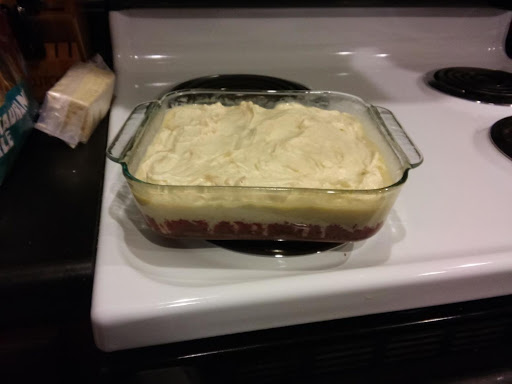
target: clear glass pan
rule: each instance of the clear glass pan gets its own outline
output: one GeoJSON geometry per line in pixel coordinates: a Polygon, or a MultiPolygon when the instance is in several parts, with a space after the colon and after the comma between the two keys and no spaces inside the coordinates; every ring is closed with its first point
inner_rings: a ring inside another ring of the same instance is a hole
{"type": "Polygon", "coordinates": [[[139,208],[151,228],[165,237],[178,238],[275,240],[294,240],[340,242],[363,240],[375,234],[382,226],[400,191],[407,178],[409,169],[419,166],[423,159],[420,153],[391,112],[384,108],[373,106],[352,95],[327,91],[233,91],[186,90],[168,93],[159,100],[143,103],[135,108],[108,149],[107,156],[121,165],[124,174],[139,208]],[[293,102],[329,110],[336,110],[354,115],[362,122],[366,133],[377,146],[384,157],[392,177],[392,184],[384,188],[365,190],[213,186],[185,186],[153,184],[137,179],[134,175],[140,161],[159,128],[167,109],[186,104],[211,104],[219,102],[226,106],[236,105],[243,101],[250,101],[266,108],[272,108],[278,103],[293,102]]]}

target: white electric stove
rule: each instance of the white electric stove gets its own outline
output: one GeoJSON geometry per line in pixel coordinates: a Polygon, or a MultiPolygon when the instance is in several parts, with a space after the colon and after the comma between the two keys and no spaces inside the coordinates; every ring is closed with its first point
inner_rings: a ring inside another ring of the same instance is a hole
{"type": "Polygon", "coordinates": [[[512,107],[480,103],[446,95],[426,84],[425,77],[430,71],[448,67],[474,67],[512,71],[512,60],[505,55],[504,44],[512,14],[504,10],[476,8],[453,9],[391,8],[325,8],[321,9],[163,9],[112,11],[110,17],[117,90],[110,117],[109,140],[113,138],[130,112],[138,103],[159,97],[177,84],[201,76],[219,74],[260,74],[295,81],[312,89],[343,91],[392,110],[424,155],[424,163],[413,171],[382,230],[372,238],[319,253],[296,257],[265,257],[230,251],[204,241],[174,241],[153,236],[136,207],[118,165],[107,160],[92,304],[92,319],[97,346],[106,351],[111,351],[249,331],[512,294],[512,162],[490,141],[489,130],[495,122],[512,114],[512,107]]]}

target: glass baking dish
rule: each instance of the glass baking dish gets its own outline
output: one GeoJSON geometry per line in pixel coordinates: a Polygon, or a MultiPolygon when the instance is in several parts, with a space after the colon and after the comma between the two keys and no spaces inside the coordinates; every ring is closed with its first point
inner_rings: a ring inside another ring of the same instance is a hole
{"type": "Polygon", "coordinates": [[[421,164],[422,156],[390,111],[367,103],[355,96],[331,91],[217,91],[196,89],[170,92],[157,101],[150,101],[139,105],[134,109],[109,147],[106,155],[110,159],[122,165],[122,170],[137,204],[147,223],[154,231],[164,236],[174,238],[196,238],[216,240],[286,240],[340,242],[363,240],[375,234],[382,226],[400,191],[407,179],[409,170],[421,164]],[[355,190],[230,186],[189,186],[153,184],[137,179],[134,174],[146,150],[160,127],[167,109],[186,104],[212,104],[218,102],[226,106],[236,105],[243,101],[250,101],[264,108],[272,108],[279,103],[293,102],[328,110],[337,110],[355,115],[361,122],[367,135],[377,146],[387,164],[392,180],[390,185],[383,188],[367,190],[355,190]]]}

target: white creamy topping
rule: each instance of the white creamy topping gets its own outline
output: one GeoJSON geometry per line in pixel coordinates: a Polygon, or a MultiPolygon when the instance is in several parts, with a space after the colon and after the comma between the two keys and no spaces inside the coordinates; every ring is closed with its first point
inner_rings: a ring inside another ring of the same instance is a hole
{"type": "Polygon", "coordinates": [[[166,114],[160,130],[149,147],[136,173],[136,178],[153,183],[171,185],[201,185],[321,188],[326,189],[374,189],[389,185],[389,177],[386,165],[376,146],[366,136],[359,120],[350,114],[304,106],[296,103],[283,103],[270,110],[249,102],[242,102],[239,106],[225,107],[219,103],[211,105],[186,105],[172,108],[166,114]]]}

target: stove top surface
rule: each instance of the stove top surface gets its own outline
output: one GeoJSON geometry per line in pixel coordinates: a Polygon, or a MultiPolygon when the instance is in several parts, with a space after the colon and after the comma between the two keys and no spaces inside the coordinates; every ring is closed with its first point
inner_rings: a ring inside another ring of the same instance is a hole
{"type": "Polygon", "coordinates": [[[512,16],[509,12],[492,9],[318,9],[129,10],[110,13],[117,78],[116,100],[111,111],[109,136],[111,141],[136,103],[154,99],[189,80],[213,74],[253,74],[286,79],[312,89],[347,92],[392,110],[424,155],[425,161],[410,177],[382,230],[371,239],[304,256],[268,258],[231,251],[205,241],[183,241],[158,238],[145,224],[136,207],[118,165],[107,161],[93,295],[92,316],[97,346],[109,351],[253,330],[503,295],[512,293],[512,239],[510,229],[512,182],[512,162],[491,143],[489,132],[494,123],[510,115],[510,107],[476,103],[440,93],[425,83],[425,74],[440,68],[471,67],[510,71],[512,67],[501,46],[512,16]]]}

